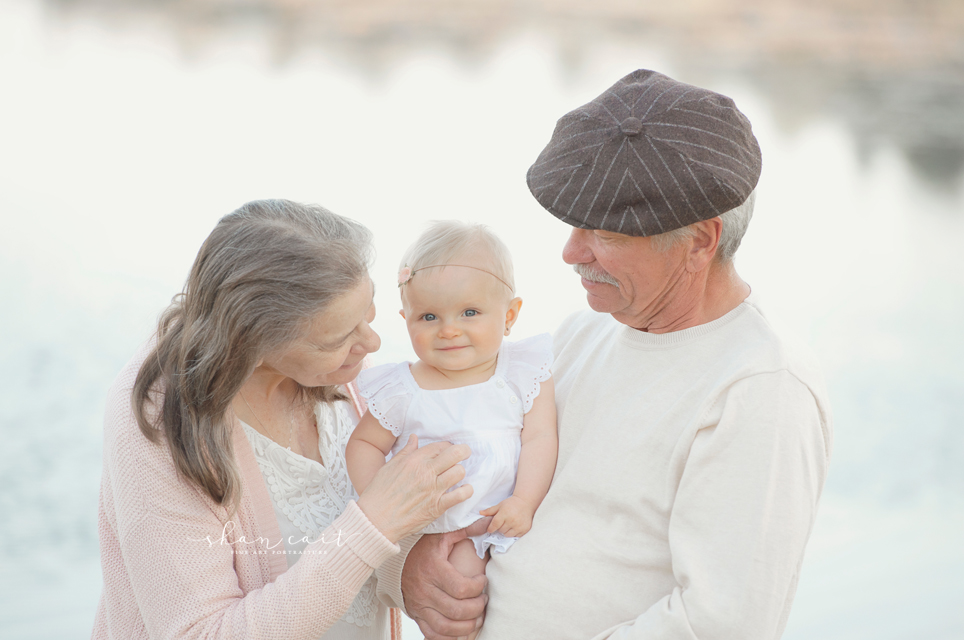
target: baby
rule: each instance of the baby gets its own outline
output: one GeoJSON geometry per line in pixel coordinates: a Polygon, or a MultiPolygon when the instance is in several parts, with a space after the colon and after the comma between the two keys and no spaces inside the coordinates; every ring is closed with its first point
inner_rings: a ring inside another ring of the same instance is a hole
{"type": "Polygon", "coordinates": [[[368,409],[350,438],[346,453],[349,476],[360,494],[389,456],[403,447],[413,433],[422,445],[440,440],[470,446],[473,455],[462,463],[474,494],[428,526],[423,533],[440,533],[464,528],[483,516],[494,516],[486,533],[457,543],[449,559],[466,577],[484,572],[489,550],[502,553],[531,528],[533,516],[547,492],[555,468],[558,444],[551,364],[551,337],[545,334],[515,342],[503,342],[519,315],[522,300],[514,295],[512,260],[505,245],[484,226],[449,221],[434,223],[406,253],[399,274],[402,311],[418,361],[384,365],[363,371],[357,382],[368,403],[368,409]]]}

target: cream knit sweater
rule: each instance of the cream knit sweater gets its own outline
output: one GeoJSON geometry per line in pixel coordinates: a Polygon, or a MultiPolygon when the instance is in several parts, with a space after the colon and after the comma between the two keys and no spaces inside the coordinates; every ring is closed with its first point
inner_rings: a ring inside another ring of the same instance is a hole
{"type": "Polygon", "coordinates": [[[401,566],[399,547],[382,536],[353,501],[289,571],[284,553],[284,546],[268,492],[248,441],[239,424],[233,433],[233,446],[243,482],[239,510],[232,516],[203,492],[179,479],[166,446],[152,444],[140,432],[131,409],[131,389],[149,345],[145,345],[119,375],[109,394],[105,418],[103,471],[99,511],[99,529],[104,586],[94,625],[93,639],[241,638],[267,640],[314,640],[343,615],[359,588],[377,566],[388,564],[388,583],[397,583],[401,566]]]}
{"type": "Polygon", "coordinates": [[[784,628],[829,462],[832,423],[821,375],[807,353],[791,346],[776,333],[751,297],[724,317],[704,325],[661,336],[634,330],[605,315],[587,312],[568,319],[555,335],[556,363],[554,367],[560,438],[558,462],[550,491],[535,515],[532,529],[505,554],[494,555],[487,568],[490,600],[480,640],[572,639],[699,640],[774,640],[784,628]]]}

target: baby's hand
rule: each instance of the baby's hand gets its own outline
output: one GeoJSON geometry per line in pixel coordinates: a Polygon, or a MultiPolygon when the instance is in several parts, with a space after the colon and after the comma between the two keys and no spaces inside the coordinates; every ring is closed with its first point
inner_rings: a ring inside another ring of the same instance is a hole
{"type": "Polygon", "coordinates": [[[522,499],[513,495],[494,506],[479,512],[484,516],[494,516],[488,528],[489,533],[497,531],[508,537],[516,537],[521,536],[528,532],[531,527],[534,510],[529,504],[522,499]]]}

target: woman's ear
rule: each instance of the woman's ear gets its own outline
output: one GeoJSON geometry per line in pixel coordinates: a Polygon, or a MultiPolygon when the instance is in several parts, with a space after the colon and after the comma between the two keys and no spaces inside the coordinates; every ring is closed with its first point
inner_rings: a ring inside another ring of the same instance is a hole
{"type": "Polygon", "coordinates": [[[522,305],[522,298],[516,297],[511,300],[510,301],[506,312],[505,335],[509,335],[511,327],[513,326],[517,319],[522,305]]]}

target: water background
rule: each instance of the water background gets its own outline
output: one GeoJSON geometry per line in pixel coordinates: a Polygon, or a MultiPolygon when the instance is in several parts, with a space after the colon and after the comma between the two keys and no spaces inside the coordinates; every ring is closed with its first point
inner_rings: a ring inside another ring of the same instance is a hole
{"type": "Polygon", "coordinates": [[[376,233],[377,329],[383,338],[382,361],[411,358],[393,279],[401,253],[427,220],[453,217],[488,222],[513,250],[523,311],[514,336],[550,331],[567,315],[586,306],[578,279],[559,258],[569,228],[544,212],[525,189],[524,173],[546,143],[557,118],[643,66],[731,95],[752,122],[765,156],[755,215],[736,267],[778,321],[809,344],[824,365],[837,424],[834,458],[785,639],[964,639],[964,291],[964,12],[954,2],[923,2],[908,14],[896,2],[860,3],[780,3],[777,10],[732,0],[712,9],[692,0],[661,11],[632,3],[456,1],[445,7],[427,2],[147,2],[0,0],[0,439],[0,638],[88,638],[100,587],[96,526],[102,410],[107,387],[181,285],[200,243],[219,217],[252,198],[279,197],[318,203],[368,224],[376,233]]]}

